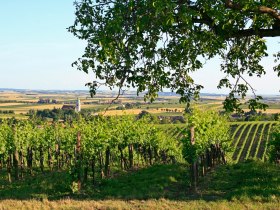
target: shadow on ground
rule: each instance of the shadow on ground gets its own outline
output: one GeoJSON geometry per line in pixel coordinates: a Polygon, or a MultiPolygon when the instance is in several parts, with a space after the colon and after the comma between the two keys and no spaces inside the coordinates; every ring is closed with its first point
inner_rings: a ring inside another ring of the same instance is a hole
{"type": "Polygon", "coordinates": [[[277,166],[257,161],[247,161],[247,162],[231,165],[222,166],[214,170],[201,180],[198,194],[191,194],[188,189],[188,184],[187,166],[183,164],[171,165],[157,165],[120,175],[120,176],[106,180],[102,180],[97,186],[93,187],[90,181],[84,185],[82,193],[78,195],[71,192],[71,180],[67,172],[48,172],[31,177],[27,177],[23,180],[8,184],[1,173],[0,186],[0,195],[1,199],[45,199],[54,200],[66,198],[79,199],[77,200],[90,199],[100,200],[109,199],[135,200],[156,199],[163,198],[173,200],[195,200],[199,199],[208,200],[246,200],[267,201],[280,200],[280,168],[277,166]]]}
{"type": "Polygon", "coordinates": [[[246,162],[230,165],[221,166],[217,169],[213,171],[202,181],[201,186],[201,194],[205,197],[216,197],[216,199],[237,200],[244,200],[267,201],[280,200],[280,167],[272,164],[266,163],[259,161],[249,160],[245,161],[246,162]]]}

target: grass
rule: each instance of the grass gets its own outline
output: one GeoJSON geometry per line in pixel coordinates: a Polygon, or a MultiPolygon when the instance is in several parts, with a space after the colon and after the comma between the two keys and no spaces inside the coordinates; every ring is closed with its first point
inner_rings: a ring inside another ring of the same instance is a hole
{"type": "Polygon", "coordinates": [[[200,180],[198,194],[192,194],[188,189],[188,183],[187,166],[183,164],[169,165],[157,165],[150,167],[128,172],[107,180],[103,180],[99,185],[93,188],[89,182],[84,188],[81,194],[72,194],[69,185],[69,179],[65,172],[50,172],[32,177],[26,177],[25,180],[19,181],[9,184],[1,177],[0,190],[1,197],[0,204],[0,209],[280,209],[280,178],[279,167],[271,164],[258,161],[247,161],[242,163],[225,165],[218,167],[207,175],[206,177],[200,180]]]}
{"type": "Polygon", "coordinates": [[[84,187],[83,193],[79,195],[72,194],[70,186],[71,184],[71,179],[67,172],[46,172],[43,174],[39,173],[35,176],[26,176],[25,180],[16,181],[9,185],[5,179],[5,175],[3,172],[0,181],[1,199],[37,199],[46,198],[52,200],[62,199],[66,197],[81,198],[106,199],[157,199],[161,198],[176,199],[183,198],[185,197],[185,193],[187,177],[186,165],[156,165],[152,167],[140,169],[140,170],[125,173],[116,178],[106,179],[102,180],[94,189],[90,181],[84,187]]]}
{"type": "Polygon", "coordinates": [[[231,201],[240,201],[244,202],[248,201],[255,202],[274,202],[279,204],[280,198],[280,167],[272,164],[262,162],[260,161],[248,160],[242,163],[223,166],[212,172],[210,176],[207,176],[205,180],[203,180],[201,192],[202,195],[207,196],[215,197],[216,200],[221,200],[225,199],[231,201]]]}

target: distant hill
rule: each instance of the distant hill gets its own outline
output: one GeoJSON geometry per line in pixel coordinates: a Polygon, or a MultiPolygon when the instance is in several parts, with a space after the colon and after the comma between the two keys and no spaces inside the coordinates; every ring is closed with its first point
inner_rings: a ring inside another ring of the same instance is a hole
{"type": "MultiPolygon", "coordinates": [[[[72,94],[89,94],[89,90],[48,90],[28,89],[23,89],[5,88],[0,88],[0,92],[17,92],[25,94],[55,94],[53,93],[61,94],[65,93],[72,94]]],[[[200,93],[200,98],[207,97],[226,97],[227,95],[228,94],[208,93],[200,93]]],[[[97,94],[97,95],[104,94],[113,96],[117,95],[117,91],[99,90],[98,89],[97,94]]],[[[170,96],[181,96],[173,92],[160,92],[158,93],[159,97],[170,96]]],[[[267,100],[279,100],[280,95],[263,95],[264,99],[267,100]]],[[[123,96],[124,97],[128,96],[128,97],[137,95],[137,91],[126,91],[123,96]]],[[[141,97],[144,96],[145,92],[142,93],[138,95],[141,97]]],[[[247,96],[250,97],[250,95],[247,96]]]]}

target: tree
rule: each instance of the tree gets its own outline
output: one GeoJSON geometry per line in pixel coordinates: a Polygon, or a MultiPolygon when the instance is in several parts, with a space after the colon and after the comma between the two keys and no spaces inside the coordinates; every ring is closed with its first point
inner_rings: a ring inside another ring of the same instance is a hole
{"type": "MultiPolygon", "coordinates": [[[[120,95],[123,89],[132,87],[137,89],[137,93],[146,91],[145,100],[153,100],[157,97],[157,93],[166,87],[181,95],[180,102],[188,102],[192,99],[197,99],[203,86],[197,83],[191,78],[190,73],[198,70],[204,66],[204,62],[216,56],[222,58],[221,71],[225,73],[225,77],[221,79],[218,88],[230,88],[230,92],[224,103],[224,107],[229,111],[240,111],[240,98],[244,98],[249,89],[255,94],[253,87],[245,80],[244,75],[261,77],[266,72],[260,62],[263,57],[268,56],[264,37],[280,37],[280,0],[220,0],[214,1],[204,0],[97,0],[82,0],[75,2],[76,12],[76,19],[73,26],[69,26],[69,31],[79,38],[88,42],[84,55],[72,65],[87,73],[92,70],[96,76],[97,80],[87,84],[90,88],[91,94],[95,94],[97,89],[100,85],[105,85],[111,88],[118,87],[120,95]]],[[[259,108],[265,109],[266,105],[261,103],[261,96],[255,95],[254,99],[248,101],[250,109],[254,110],[259,108]]],[[[274,70],[280,77],[280,52],[275,57],[276,64],[274,70]]]]}
{"type": "Polygon", "coordinates": [[[147,111],[143,110],[138,114],[137,118],[140,119],[144,117],[150,118],[152,115],[147,111]]]}

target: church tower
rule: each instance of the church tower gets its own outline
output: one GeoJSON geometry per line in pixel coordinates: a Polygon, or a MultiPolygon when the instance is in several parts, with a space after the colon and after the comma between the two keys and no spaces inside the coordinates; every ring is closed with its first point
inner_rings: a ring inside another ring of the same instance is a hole
{"type": "Polygon", "coordinates": [[[81,103],[79,98],[77,98],[75,110],[76,112],[80,112],[81,110],[81,103]]]}

